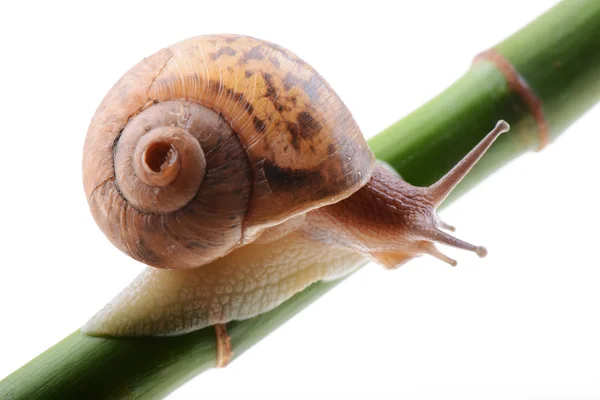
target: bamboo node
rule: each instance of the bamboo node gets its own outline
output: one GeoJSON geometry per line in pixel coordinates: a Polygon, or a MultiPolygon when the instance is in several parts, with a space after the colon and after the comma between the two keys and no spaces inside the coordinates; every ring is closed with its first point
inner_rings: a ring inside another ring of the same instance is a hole
{"type": "Polygon", "coordinates": [[[477,55],[473,62],[488,61],[495,65],[504,76],[511,90],[517,93],[525,102],[529,108],[536,122],[539,132],[539,143],[538,152],[549,144],[549,126],[545,118],[541,101],[526,81],[506,58],[493,47],[477,55]]]}

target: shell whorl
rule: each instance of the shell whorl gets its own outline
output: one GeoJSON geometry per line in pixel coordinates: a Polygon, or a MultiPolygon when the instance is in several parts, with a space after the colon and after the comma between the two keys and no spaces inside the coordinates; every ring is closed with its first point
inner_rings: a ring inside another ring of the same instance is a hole
{"type": "Polygon", "coordinates": [[[373,156],[349,111],[328,84],[308,65],[292,53],[273,44],[244,36],[222,35],[192,38],[162,50],[137,64],[117,82],[100,105],[89,128],[84,149],[84,185],[92,213],[98,225],[116,246],[133,257],[152,266],[168,268],[191,268],[200,266],[226,254],[240,244],[252,239],[261,229],[278,224],[294,216],[347,197],[367,182],[373,170],[373,156]]]}
{"type": "Polygon", "coordinates": [[[199,104],[183,101],[167,101],[151,105],[130,119],[114,145],[114,179],[97,188],[90,199],[94,216],[104,230],[109,229],[114,243],[135,258],[153,266],[179,268],[192,268],[210,261],[229,252],[242,238],[242,224],[246,214],[251,190],[251,172],[245,151],[237,136],[226,121],[215,112],[199,104]]]}
{"type": "MultiPolygon", "coordinates": [[[[211,120],[205,114],[211,112],[198,105],[175,102],[167,102],[150,107],[134,117],[125,128],[115,146],[114,154],[115,172],[115,182],[121,193],[137,210],[151,214],[165,214],[177,211],[190,202],[198,192],[206,172],[206,159],[200,142],[204,140],[204,135],[214,129],[206,122],[211,120]]],[[[212,116],[212,125],[219,117],[212,116]]]]}

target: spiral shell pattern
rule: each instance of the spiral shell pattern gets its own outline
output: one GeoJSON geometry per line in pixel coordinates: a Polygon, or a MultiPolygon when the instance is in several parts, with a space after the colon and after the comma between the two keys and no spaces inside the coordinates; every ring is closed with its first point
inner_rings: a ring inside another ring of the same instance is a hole
{"type": "Polygon", "coordinates": [[[215,35],[189,39],[162,50],[139,63],[119,80],[101,103],[90,125],[84,148],[84,185],[91,211],[97,223],[114,245],[134,258],[153,266],[165,268],[194,268],[210,262],[258,236],[259,231],[316,208],[346,198],[367,182],[373,170],[373,156],[349,111],[324,79],[294,54],[274,44],[243,36],[215,35]]]}

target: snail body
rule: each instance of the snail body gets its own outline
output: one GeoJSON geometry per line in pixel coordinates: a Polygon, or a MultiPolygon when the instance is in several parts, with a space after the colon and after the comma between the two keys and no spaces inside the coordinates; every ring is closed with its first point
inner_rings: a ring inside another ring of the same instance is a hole
{"type": "Polygon", "coordinates": [[[428,188],[413,187],[376,162],[356,122],[337,94],[315,70],[291,52],[276,45],[245,36],[217,35],[188,39],[146,58],[122,77],[103,100],[91,122],[84,148],[84,187],[93,216],[101,229],[117,248],[152,267],[86,325],[85,332],[107,335],[173,335],[236,319],[244,319],[268,311],[312,283],[346,275],[370,259],[392,269],[421,254],[429,254],[451,264],[456,263],[438,251],[432,242],[441,242],[485,255],[485,249],[465,243],[440,230],[452,228],[438,218],[435,209],[508,125],[502,122],[448,174],[428,188]]]}

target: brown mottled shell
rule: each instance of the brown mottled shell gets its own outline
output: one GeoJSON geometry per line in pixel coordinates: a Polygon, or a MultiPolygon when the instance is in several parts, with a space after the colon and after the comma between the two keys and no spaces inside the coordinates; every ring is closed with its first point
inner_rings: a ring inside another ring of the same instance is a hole
{"type": "Polygon", "coordinates": [[[152,266],[168,268],[191,268],[200,266],[226,254],[240,244],[253,240],[261,230],[318,207],[336,202],[351,195],[368,181],[373,170],[374,158],[350,112],[332,89],[315,70],[291,52],[273,44],[245,36],[220,35],[191,38],[162,50],[140,62],[122,77],[105,97],[93,118],[85,141],[83,165],[85,190],[93,216],[106,235],[119,249],[152,266]]]}

